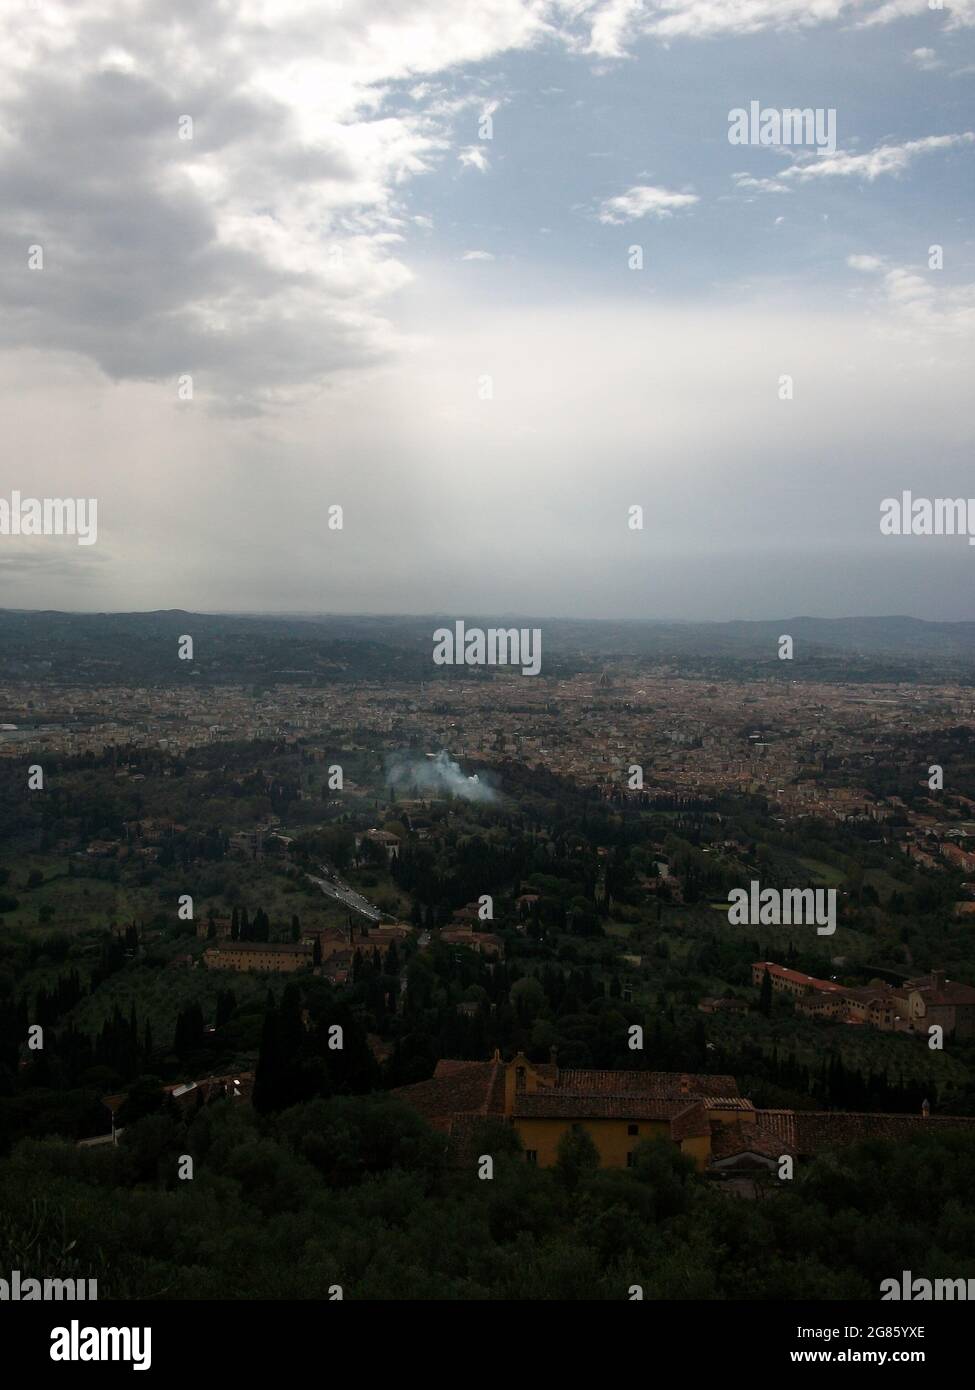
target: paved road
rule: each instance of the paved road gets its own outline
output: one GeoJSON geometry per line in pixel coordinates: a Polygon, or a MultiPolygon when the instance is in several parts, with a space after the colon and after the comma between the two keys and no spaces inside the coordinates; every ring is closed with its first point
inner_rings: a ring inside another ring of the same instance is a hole
{"type": "MultiPolygon", "coordinates": [[[[371,921],[378,923],[384,915],[380,909],[369,903],[366,899],[336,878],[331,880],[316,877],[309,874],[309,879],[318,886],[328,896],[340,902],[364,916],[371,921]]],[[[323,873],[327,871],[324,866],[319,866],[323,873]]]]}

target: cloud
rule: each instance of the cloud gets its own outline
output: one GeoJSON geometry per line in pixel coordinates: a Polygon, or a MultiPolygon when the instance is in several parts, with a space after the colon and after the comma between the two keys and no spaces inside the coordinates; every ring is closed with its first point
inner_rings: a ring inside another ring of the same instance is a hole
{"type": "Polygon", "coordinates": [[[758,178],[742,172],[731,175],[738,189],[759,191],[763,192],[786,193],[792,192],[790,188],[775,178],[758,178]]]}
{"type": "Polygon", "coordinates": [[[534,43],[549,32],[543,0],[419,0],[405,6],[372,0],[337,6],[330,0],[248,0],[232,7],[195,5],[188,0],[44,0],[23,8],[0,40],[0,347],[79,353],[113,380],[168,381],[192,374],[195,397],[242,415],[313,393],[331,376],[380,363],[404,343],[387,316],[387,301],[413,279],[400,251],[414,222],[404,202],[409,184],[435,169],[451,147],[457,106],[430,77],[534,43]],[[44,270],[26,268],[30,245],[43,246],[44,270]]]}
{"type": "Polygon", "coordinates": [[[771,28],[778,29],[810,27],[823,22],[840,19],[848,8],[848,0],[663,0],[652,5],[651,32],[661,37],[708,37],[720,33],[747,34],[771,28]]]}
{"type": "MultiPolygon", "coordinates": [[[[970,584],[949,558],[863,554],[876,530],[876,499],[903,485],[919,495],[961,495],[971,471],[973,339],[958,332],[963,297],[941,288],[946,274],[904,267],[935,288],[928,310],[888,300],[883,274],[856,281],[861,301],[849,302],[852,271],[841,270],[838,294],[820,277],[762,266],[748,292],[677,299],[592,295],[573,280],[565,295],[539,297],[532,265],[513,264],[511,294],[498,294],[495,271],[465,274],[459,263],[432,271],[423,286],[422,338],[392,371],[344,374],[305,406],[267,421],[213,420],[191,405],[175,410],[148,384],[127,381],[108,389],[87,362],[11,352],[0,355],[6,455],[19,463],[7,482],[34,496],[99,495],[99,552],[112,556],[81,587],[43,570],[3,572],[4,603],[13,607],[442,613],[448,589],[451,613],[486,627],[515,613],[707,618],[805,611],[848,614],[853,591],[860,610],[962,618],[970,614],[970,584]],[[627,508],[636,501],[647,508],[645,533],[626,531],[627,508]],[[794,374],[797,398],[784,408],[776,396],[780,372],[794,374]],[[475,387],[484,370],[494,373],[494,400],[480,400],[475,387]],[[345,531],[328,530],[328,506],[345,507],[345,531]],[[566,554],[587,556],[583,567],[566,565],[566,554]]],[[[783,245],[793,254],[803,247],[796,227],[783,245]]]]}
{"type": "Polygon", "coordinates": [[[639,37],[652,36],[665,41],[675,38],[702,39],[724,34],[749,34],[771,28],[778,29],[810,27],[822,22],[840,19],[853,0],[777,0],[608,0],[595,4],[580,4],[575,0],[564,0],[559,8],[565,12],[564,25],[570,29],[575,19],[588,28],[588,33],[574,42],[580,51],[602,58],[616,59],[626,56],[628,46],[639,37]]]}
{"type": "Polygon", "coordinates": [[[461,258],[464,261],[475,261],[490,262],[495,260],[494,254],[481,250],[472,250],[464,253],[461,258]]]}
{"type": "Polygon", "coordinates": [[[915,266],[889,266],[885,258],[867,253],[847,256],[847,264],[850,268],[871,275],[883,273],[876,285],[876,300],[889,311],[891,329],[909,333],[914,341],[923,342],[936,335],[962,336],[970,341],[975,325],[975,284],[945,284],[938,273],[925,275],[915,266]]]}
{"type": "Polygon", "coordinates": [[[646,185],[635,185],[625,193],[605,200],[601,205],[597,215],[600,222],[611,225],[619,225],[649,216],[659,219],[671,216],[673,211],[694,205],[699,202],[698,195],[672,192],[662,188],[646,185]]]}
{"type": "Polygon", "coordinates": [[[635,28],[639,32],[646,28],[646,8],[641,0],[609,0],[605,4],[598,6],[594,12],[588,42],[583,47],[583,51],[604,58],[619,58],[625,56],[627,39],[635,28]]]}
{"type": "Polygon", "coordinates": [[[488,172],[490,164],[487,152],[483,146],[475,145],[461,149],[458,153],[458,159],[463,167],[476,169],[480,172],[488,172]]]}
{"type": "Polygon", "coordinates": [[[924,71],[934,70],[945,65],[938,58],[934,49],[922,47],[912,50],[910,58],[918,68],[924,71]]]}
{"type": "MultiPolygon", "coordinates": [[[[563,0],[556,4],[559,31],[575,50],[605,59],[624,59],[635,40],[649,36],[665,42],[675,39],[707,39],[724,35],[738,36],[770,31],[804,30],[831,23],[855,24],[859,27],[884,24],[906,17],[930,13],[926,0],[604,0],[600,3],[589,3],[585,0],[563,0]]],[[[975,0],[944,0],[945,27],[951,29],[975,25],[975,0]]]]}
{"type": "MultiPolygon", "coordinates": [[[[859,27],[868,27],[893,21],[901,18],[930,14],[931,10],[927,0],[884,0],[875,8],[858,18],[859,27]]],[[[952,29],[975,25],[975,0],[945,0],[943,8],[947,28],[952,29]]]]}
{"type": "Polygon", "coordinates": [[[884,289],[888,303],[912,328],[928,335],[937,334],[962,339],[970,346],[975,325],[975,283],[940,286],[909,268],[898,267],[889,271],[884,278],[884,289]]]}
{"type": "Polygon", "coordinates": [[[975,142],[975,133],[969,131],[964,133],[927,137],[897,145],[885,145],[863,154],[838,153],[791,166],[783,171],[779,177],[804,182],[819,178],[838,177],[859,177],[871,182],[882,175],[903,173],[918,155],[935,150],[951,148],[975,142]]]}
{"type": "Polygon", "coordinates": [[[51,536],[24,538],[4,535],[0,540],[0,573],[4,574],[5,581],[36,580],[42,582],[64,581],[67,587],[94,582],[103,577],[98,572],[99,567],[110,564],[112,556],[97,546],[78,548],[74,539],[51,536]]]}
{"type": "MultiPolygon", "coordinates": [[[[451,80],[464,66],[557,39],[595,55],[620,56],[633,35],[703,37],[848,19],[851,6],[837,0],[469,0],[362,0],[338,7],[332,0],[244,0],[235,7],[203,6],[184,0],[41,0],[37,7],[23,6],[0,40],[0,347],[70,353],[94,362],[111,381],[153,380],[175,395],[177,377],[192,376],[195,397],[229,414],[246,415],[315,395],[326,381],[383,363],[408,345],[391,318],[393,297],[410,286],[409,239],[432,224],[408,205],[412,188],[456,153],[461,169],[487,173],[490,151],[482,140],[456,147],[456,124],[462,109],[493,113],[503,101],[472,76],[464,87],[451,80]],[[26,255],[33,244],[44,247],[44,270],[28,271],[26,255]]],[[[741,189],[780,193],[791,182],[847,172],[870,179],[900,168],[933,140],[802,164],[773,180],[740,181],[741,189]]],[[[638,186],[601,204],[596,216],[607,225],[664,216],[698,202],[696,195],[638,186]]],[[[950,10],[956,20],[975,10],[975,0],[950,10]]]]}

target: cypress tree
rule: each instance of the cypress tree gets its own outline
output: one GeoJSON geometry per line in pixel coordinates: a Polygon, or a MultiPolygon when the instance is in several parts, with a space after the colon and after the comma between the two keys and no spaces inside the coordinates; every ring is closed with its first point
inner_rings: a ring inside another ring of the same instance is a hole
{"type": "Polygon", "coordinates": [[[759,1009],[763,1014],[767,1016],[771,1013],[772,1003],[772,984],[770,972],[766,966],[764,971],[760,990],[759,1003],[759,1009]]]}
{"type": "Polygon", "coordinates": [[[253,1098],[254,1109],[261,1113],[268,1113],[278,1107],[278,1097],[280,1081],[280,1054],[277,1009],[273,994],[269,989],[267,994],[258,1061],[256,1065],[253,1098]]]}

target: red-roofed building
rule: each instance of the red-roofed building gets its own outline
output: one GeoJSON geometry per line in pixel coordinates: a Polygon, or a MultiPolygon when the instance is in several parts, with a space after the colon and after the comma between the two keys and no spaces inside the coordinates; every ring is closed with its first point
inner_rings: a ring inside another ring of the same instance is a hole
{"type": "Polygon", "coordinates": [[[504,954],[503,940],[495,933],[475,931],[470,925],[441,930],[439,939],[448,945],[465,946],[479,954],[503,959],[504,954]]]}
{"type": "Polygon", "coordinates": [[[930,1116],[927,1105],[920,1115],[758,1110],[740,1094],[731,1076],[642,1071],[561,1069],[555,1063],[533,1064],[521,1052],[505,1064],[497,1051],[489,1062],[441,1059],[431,1079],[392,1091],[419,1111],[435,1129],[453,1140],[455,1158],[470,1161],[477,1122],[492,1121],[513,1125],[522,1141],[527,1162],[550,1168],[556,1161],[561,1137],[573,1130],[585,1131],[595,1143],[603,1167],[630,1167],[637,1146],[644,1140],[667,1139],[693,1160],[697,1169],[721,1177],[754,1178],[759,1171],[778,1171],[782,1158],[801,1159],[867,1138],[901,1139],[927,1125],[938,1129],[975,1128],[975,1117],[930,1116]]]}
{"type": "Polygon", "coordinates": [[[754,962],[752,966],[753,984],[757,987],[761,987],[765,971],[770,974],[773,992],[786,993],[798,998],[812,994],[843,993],[842,987],[834,982],[822,980],[772,962],[754,962]]]}
{"type": "Polygon", "coordinates": [[[637,1144],[643,1139],[662,1138],[674,1141],[703,1168],[707,1161],[711,1121],[704,1103],[713,1103],[716,1115],[722,1107],[751,1106],[738,1098],[733,1077],[644,1071],[562,1070],[555,1063],[533,1064],[521,1052],[506,1064],[497,1052],[491,1062],[440,1061],[431,1080],[399,1088],[394,1093],[416,1107],[436,1129],[454,1136],[468,1132],[472,1118],[493,1118],[513,1125],[520,1135],[528,1161],[550,1167],[556,1160],[559,1141],[570,1128],[582,1128],[593,1138],[605,1167],[628,1167],[637,1144]]]}
{"type": "Polygon", "coordinates": [[[975,1036],[975,988],[958,982],[947,981],[943,971],[933,971],[931,976],[909,981],[892,991],[893,1000],[896,1013],[912,1031],[927,1033],[931,1025],[941,1025],[946,1036],[969,1037],[975,1036]]]}

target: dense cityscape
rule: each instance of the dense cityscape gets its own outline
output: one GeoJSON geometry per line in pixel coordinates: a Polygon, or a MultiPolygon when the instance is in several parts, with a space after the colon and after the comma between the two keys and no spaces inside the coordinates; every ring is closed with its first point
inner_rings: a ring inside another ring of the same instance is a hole
{"type": "MultiPolygon", "coordinates": [[[[626,653],[570,675],[381,682],[267,671],[259,684],[208,680],[200,651],[179,685],[8,680],[0,692],[0,786],[7,853],[0,868],[6,1077],[0,1108],[8,1192],[41,1191],[56,1179],[63,1204],[111,1200],[95,1224],[72,1227],[71,1255],[47,1260],[120,1298],[149,1297],[160,1280],[179,1297],[293,1295],[273,1234],[257,1265],[215,1255],[177,1274],[186,1256],[166,1241],[134,1260],[130,1224],[148,1184],[162,1203],[181,1202],[181,1164],[193,1174],[197,1221],[217,1219],[226,1182],[238,1193],[237,1213],[264,1211],[283,1240],[294,1201],[320,1203],[323,1221],[387,1183],[414,1279],[423,1297],[525,1297],[513,1276],[484,1261],[468,1223],[498,1232],[505,1202],[535,1205],[533,1270],[551,1297],[625,1298],[634,1283],[653,1296],[732,1297],[744,1251],[709,1248],[728,1202],[744,1198],[740,1220],[775,1251],[776,1297],[832,1297],[837,1272],[818,1275],[816,1243],[786,1239],[793,1205],[817,1201],[839,1221],[848,1195],[830,1188],[830,1154],[849,1164],[906,1165],[916,1176],[900,1196],[912,1221],[931,1163],[964,1168],[975,1134],[975,722],[971,681],[938,682],[933,661],[912,680],[821,683],[769,673],[720,678],[626,653]],[[809,917],[732,916],[734,892],[835,895],[836,922],[818,931],[809,917]],[[465,1203],[465,1245],[420,1246],[404,1184],[446,1213],[465,1203]],[[660,1219],[600,1248],[591,1229],[620,1202],[662,1202],[660,1219]],[[701,1268],[659,1274],[672,1222],[694,1227],[701,1268]],[[474,1197],[487,1160],[497,1195],[474,1197]],[[557,1252],[566,1238],[579,1244],[569,1269],[557,1252]]],[[[401,1277],[395,1240],[351,1260],[333,1233],[327,1258],[301,1273],[306,1297],[389,1297],[401,1277]]],[[[872,1297],[883,1260],[864,1243],[844,1257],[844,1296],[872,1297]]],[[[917,1227],[915,1265],[941,1257],[963,1233],[917,1227]]],[[[11,1269],[18,1261],[16,1223],[7,1233],[11,1269]]],[[[39,648],[55,620],[36,616],[39,648]]],[[[893,1200],[885,1179],[868,1200],[893,1200]]]]}

